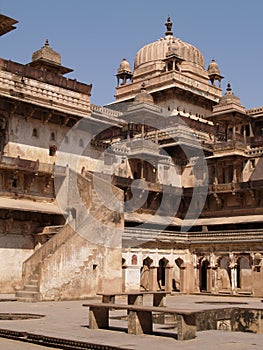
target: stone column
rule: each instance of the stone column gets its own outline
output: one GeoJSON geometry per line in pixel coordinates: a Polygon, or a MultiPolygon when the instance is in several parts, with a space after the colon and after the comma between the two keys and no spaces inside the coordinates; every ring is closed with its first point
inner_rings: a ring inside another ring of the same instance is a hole
{"type": "Polygon", "coordinates": [[[230,268],[231,282],[231,287],[232,293],[234,293],[236,292],[237,284],[237,277],[236,260],[236,256],[232,253],[229,254],[230,261],[229,268],[230,268]]]}
{"type": "Polygon", "coordinates": [[[237,271],[236,266],[232,266],[234,267],[231,267],[231,285],[232,293],[234,294],[236,292],[237,284],[237,271]]]}
{"type": "Polygon", "coordinates": [[[180,267],[180,292],[184,292],[183,293],[187,292],[187,270],[185,264],[182,264],[180,267]]]}
{"type": "Polygon", "coordinates": [[[247,143],[246,128],[246,125],[243,125],[243,129],[244,127],[243,132],[243,139],[245,146],[247,143]]]}
{"type": "Polygon", "coordinates": [[[173,71],[174,71],[176,67],[175,60],[174,58],[173,60],[173,71]]]}
{"type": "Polygon", "coordinates": [[[218,169],[217,164],[214,165],[215,169],[215,173],[214,184],[217,185],[218,183],[218,169]]]}
{"type": "Polygon", "coordinates": [[[198,260],[198,258],[194,253],[193,257],[193,261],[194,275],[194,292],[200,292],[200,271],[199,267],[200,267],[198,260]]]}
{"type": "Polygon", "coordinates": [[[236,127],[234,123],[233,128],[233,140],[235,143],[236,139],[236,127]]]}
{"type": "Polygon", "coordinates": [[[254,136],[253,129],[250,121],[249,124],[249,136],[252,137],[254,136]]]}
{"type": "Polygon", "coordinates": [[[157,280],[157,272],[158,266],[150,266],[149,281],[149,290],[159,290],[159,288],[157,280]]]}
{"type": "Polygon", "coordinates": [[[234,161],[233,166],[233,183],[236,183],[237,181],[237,165],[234,161]]]}
{"type": "Polygon", "coordinates": [[[167,265],[165,267],[165,291],[171,292],[172,290],[172,278],[173,266],[167,265]]]}
{"type": "Polygon", "coordinates": [[[207,266],[206,272],[207,282],[207,292],[212,292],[212,277],[213,269],[212,271],[211,266],[207,266]]]}

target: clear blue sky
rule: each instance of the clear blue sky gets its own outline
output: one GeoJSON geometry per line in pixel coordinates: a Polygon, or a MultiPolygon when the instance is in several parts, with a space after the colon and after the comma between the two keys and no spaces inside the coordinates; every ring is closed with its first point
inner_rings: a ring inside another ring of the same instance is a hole
{"type": "Polygon", "coordinates": [[[30,63],[32,53],[44,45],[45,39],[49,38],[50,46],[61,54],[62,64],[75,70],[67,76],[93,85],[91,101],[96,104],[103,105],[113,101],[116,83],[115,75],[120,62],[124,56],[132,66],[135,54],[141,47],[162,37],[165,31],[164,24],[169,14],[174,24],[173,31],[175,36],[196,46],[205,55],[206,69],[212,58],[216,60],[225,78],[222,85],[224,92],[227,82],[231,82],[234,93],[240,98],[243,105],[247,108],[263,106],[263,95],[262,91],[263,75],[263,19],[263,1],[222,0],[218,1],[204,0],[135,0],[131,1],[119,0],[98,0],[94,1],[80,0],[71,1],[55,0],[0,0],[0,9],[2,13],[18,20],[17,29],[2,37],[0,43],[1,57],[22,63],[30,63]]]}

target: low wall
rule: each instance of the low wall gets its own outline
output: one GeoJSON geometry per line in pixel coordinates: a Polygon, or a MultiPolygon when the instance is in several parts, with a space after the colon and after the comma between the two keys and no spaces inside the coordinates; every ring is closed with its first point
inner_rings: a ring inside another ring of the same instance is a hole
{"type": "Polygon", "coordinates": [[[263,309],[244,308],[236,307],[227,308],[206,310],[196,312],[196,321],[197,331],[212,330],[221,330],[232,331],[247,332],[259,334],[263,334],[263,309]]]}

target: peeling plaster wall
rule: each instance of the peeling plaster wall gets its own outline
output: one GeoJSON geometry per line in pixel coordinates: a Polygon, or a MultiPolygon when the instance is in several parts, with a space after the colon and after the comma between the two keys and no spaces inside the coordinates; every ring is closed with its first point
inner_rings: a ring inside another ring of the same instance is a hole
{"type": "Polygon", "coordinates": [[[93,244],[76,233],[71,241],[63,245],[53,254],[45,259],[42,265],[41,274],[41,286],[40,291],[42,300],[52,300],[81,299],[90,296],[94,296],[98,292],[114,290],[121,291],[122,278],[121,271],[121,249],[111,249],[93,244]]]}
{"type": "Polygon", "coordinates": [[[0,269],[0,289],[1,293],[14,293],[15,289],[21,288],[22,282],[22,266],[23,262],[33,253],[33,245],[32,238],[29,236],[16,235],[10,234],[4,235],[0,234],[0,256],[1,260],[0,269]]]}

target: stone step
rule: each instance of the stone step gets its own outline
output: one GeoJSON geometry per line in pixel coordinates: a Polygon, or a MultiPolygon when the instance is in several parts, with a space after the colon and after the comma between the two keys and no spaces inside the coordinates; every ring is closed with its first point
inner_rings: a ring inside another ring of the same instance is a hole
{"type": "Polygon", "coordinates": [[[29,284],[25,285],[24,284],[23,290],[26,291],[38,292],[38,288],[37,285],[29,284]]]}
{"type": "Polygon", "coordinates": [[[38,286],[38,279],[30,279],[29,282],[30,285],[33,285],[38,286]]]}
{"type": "Polygon", "coordinates": [[[25,302],[32,303],[36,301],[38,301],[31,298],[20,297],[16,299],[17,301],[21,302],[25,302]]]}
{"type": "Polygon", "coordinates": [[[22,291],[17,291],[16,294],[16,298],[20,301],[24,300],[28,300],[31,299],[31,301],[35,301],[39,300],[39,292],[37,292],[21,290],[22,291]]]}

